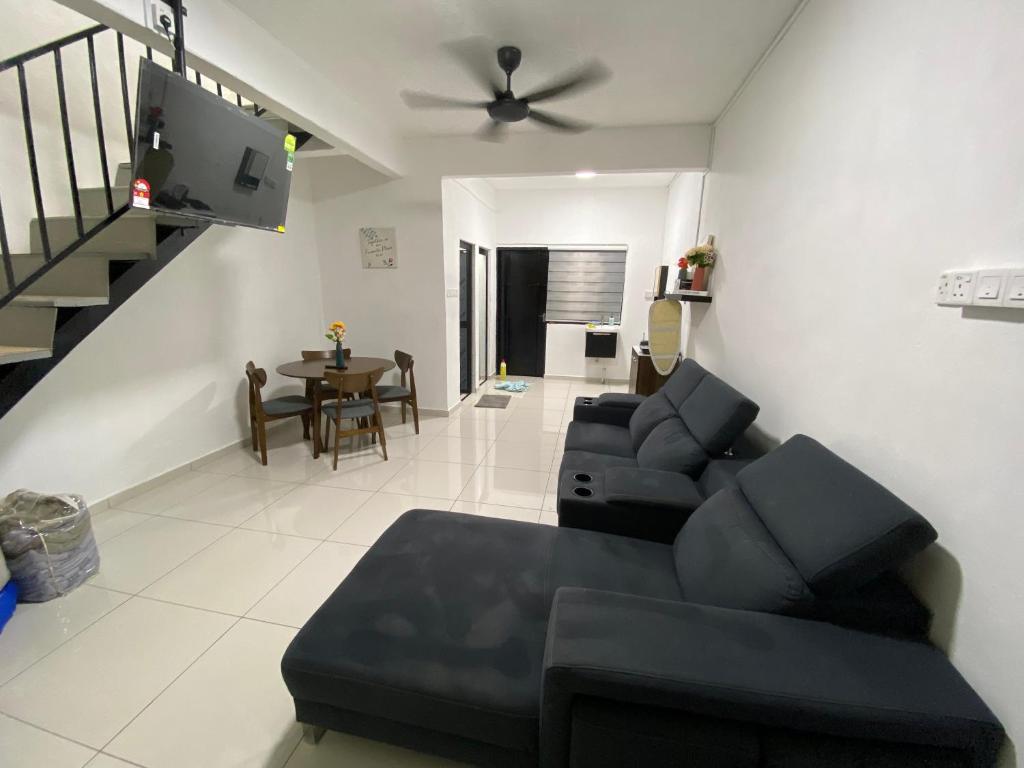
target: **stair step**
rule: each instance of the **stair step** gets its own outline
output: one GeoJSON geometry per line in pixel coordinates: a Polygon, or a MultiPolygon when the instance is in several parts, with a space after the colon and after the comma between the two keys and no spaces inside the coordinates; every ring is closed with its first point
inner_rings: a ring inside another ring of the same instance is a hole
{"type": "MultiPolygon", "coordinates": [[[[83,216],[90,217],[105,218],[108,214],[105,191],[105,187],[81,188],[79,198],[83,216]]],[[[157,223],[172,226],[193,225],[195,220],[185,217],[133,208],[123,216],[134,218],[154,218],[157,223]]],[[[111,196],[115,210],[129,200],[129,186],[111,186],[111,196]]]]}
{"type": "Polygon", "coordinates": [[[0,345],[20,348],[28,350],[52,349],[57,312],[54,306],[23,306],[12,303],[0,309],[0,345]]]}
{"type": "MultiPolygon", "coordinates": [[[[156,254],[156,218],[151,214],[143,217],[129,216],[120,218],[87,242],[85,246],[91,252],[101,254],[136,254],[143,253],[150,257],[156,254]]],[[[73,216],[47,218],[47,230],[52,253],[57,253],[78,238],[76,223],[73,216]]],[[[33,219],[30,223],[30,248],[32,252],[42,252],[42,247],[38,219],[33,219]]],[[[83,226],[87,232],[93,227],[101,223],[106,217],[83,217],[83,226]]]]}
{"type": "MultiPolygon", "coordinates": [[[[109,260],[104,256],[79,256],[74,258],[70,257],[58,264],[26,289],[28,294],[73,297],[107,297],[109,289],[109,260]]],[[[42,255],[11,256],[16,281],[21,281],[45,264],[42,255]]]]}
{"type": "Polygon", "coordinates": [[[131,162],[123,162],[118,165],[115,174],[115,185],[118,187],[122,187],[126,188],[133,182],[132,173],[133,170],[131,162]]]}
{"type": "Polygon", "coordinates": [[[48,348],[36,347],[12,346],[0,345],[0,365],[47,358],[52,356],[52,350],[48,348]]]}

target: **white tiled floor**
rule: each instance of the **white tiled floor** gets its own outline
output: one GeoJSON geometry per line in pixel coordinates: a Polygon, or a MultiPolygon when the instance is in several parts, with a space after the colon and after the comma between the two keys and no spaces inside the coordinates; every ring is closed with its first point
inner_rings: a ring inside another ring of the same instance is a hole
{"type": "Polygon", "coordinates": [[[3,765],[62,768],[201,767],[317,768],[324,766],[423,768],[455,765],[450,762],[342,734],[330,734],[315,748],[303,743],[279,669],[281,655],[294,634],[391,523],[406,510],[419,507],[553,524],[555,479],[574,396],[624,388],[551,380],[535,383],[503,410],[472,408],[473,397],[451,418],[423,418],[419,437],[389,410],[387,436],[390,460],[385,463],[374,446],[344,442],[337,472],[326,455],[315,461],[296,424],[271,430],[269,467],[262,467],[246,447],[196,464],[192,469],[94,516],[102,562],[101,573],[66,598],[39,605],[21,605],[0,638],[0,761],[3,765]]]}

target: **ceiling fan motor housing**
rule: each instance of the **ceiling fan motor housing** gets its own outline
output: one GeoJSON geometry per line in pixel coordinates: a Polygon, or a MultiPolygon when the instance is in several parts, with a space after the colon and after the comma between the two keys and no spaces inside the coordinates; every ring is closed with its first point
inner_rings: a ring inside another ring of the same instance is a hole
{"type": "Polygon", "coordinates": [[[487,105],[487,111],[490,117],[496,121],[508,123],[524,120],[530,114],[530,109],[527,103],[523,100],[506,97],[502,97],[492,102],[487,105]]]}

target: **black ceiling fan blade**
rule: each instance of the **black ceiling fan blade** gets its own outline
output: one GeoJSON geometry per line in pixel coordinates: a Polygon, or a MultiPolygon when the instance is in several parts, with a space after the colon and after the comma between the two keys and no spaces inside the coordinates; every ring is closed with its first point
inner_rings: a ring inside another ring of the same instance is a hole
{"type": "Polygon", "coordinates": [[[521,98],[531,103],[567,96],[587,90],[605,81],[611,77],[611,71],[604,65],[598,61],[593,61],[578,68],[572,70],[561,77],[526,95],[521,98]]]}
{"type": "Polygon", "coordinates": [[[570,119],[531,108],[528,118],[536,121],[546,127],[556,130],[569,133],[578,133],[586,131],[593,127],[590,123],[570,119]]]}
{"type": "Polygon", "coordinates": [[[443,46],[462,66],[488,93],[494,97],[501,95],[505,90],[505,78],[497,67],[494,42],[484,37],[477,36],[448,42],[443,46]]]}
{"type": "Polygon", "coordinates": [[[403,90],[400,95],[404,103],[409,107],[415,109],[436,109],[487,108],[488,102],[484,101],[476,101],[447,97],[424,92],[403,90]]]}
{"type": "Polygon", "coordinates": [[[475,134],[476,138],[480,140],[496,143],[502,142],[506,140],[508,132],[507,124],[496,120],[488,120],[475,134]]]}

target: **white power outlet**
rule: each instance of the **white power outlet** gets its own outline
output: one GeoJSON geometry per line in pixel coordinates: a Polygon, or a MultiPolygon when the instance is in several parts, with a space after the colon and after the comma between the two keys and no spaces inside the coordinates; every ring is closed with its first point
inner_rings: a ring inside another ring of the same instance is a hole
{"type": "Polygon", "coordinates": [[[973,300],[973,305],[986,306],[1001,306],[1003,301],[1007,270],[1000,269],[996,270],[982,270],[977,273],[976,284],[973,300]]]}
{"type": "Polygon", "coordinates": [[[950,296],[952,288],[953,278],[953,272],[948,271],[941,274],[935,291],[935,300],[938,305],[950,305],[950,296]]]}
{"type": "Polygon", "coordinates": [[[170,35],[172,39],[175,33],[174,24],[174,11],[170,4],[161,0],[143,0],[145,18],[148,27],[162,36],[170,35]],[[166,16],[169,26],[165,28],[161,18],[166,16]]]}
{"type": "Polygon", "coordinates": [[[1024,271],[1015,271],[1009,273],[1007,279],[1003,302],[1003,306],[1008,307],[1014,307],[1024,309],[1024,271]]]}
{"type": "Polygon", "coordinates": [[[976,279],[976,272],[953,272],[952,285],[950,291],[949,304],[959,306],[971,304],[974,296],[976,279]]]}

